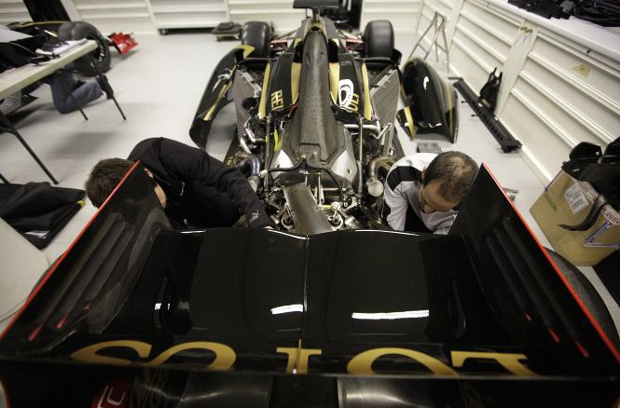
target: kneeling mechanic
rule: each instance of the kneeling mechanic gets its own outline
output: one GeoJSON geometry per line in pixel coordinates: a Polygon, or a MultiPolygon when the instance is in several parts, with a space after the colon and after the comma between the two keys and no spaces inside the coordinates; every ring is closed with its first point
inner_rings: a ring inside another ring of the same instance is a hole
{"type": "Polygon", "coordinates": [[[241,172],[235,168],[227,167],[220,161],[198,149],[167,138],[152,138],[139,142],[126,159],[114,158],[101,160],[92,170],[85,187],[88,196],[95,207],[100,207],[135,162],[139,160],[153,181],[153,188],[166,213],[175,228],[192,228],[229,227],[236,223],[241,213],[245,215],[248,227],[267,227],[271,224],[262,204],[241,172]]]}

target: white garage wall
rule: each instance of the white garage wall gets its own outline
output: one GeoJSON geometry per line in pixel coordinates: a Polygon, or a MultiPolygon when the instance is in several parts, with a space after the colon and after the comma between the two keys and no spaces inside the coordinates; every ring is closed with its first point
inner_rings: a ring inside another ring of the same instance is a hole
{"type": "Polygon", "coordinates": [[[0,23],[5,25],[13,22],[17,22],[30,21],[31,19],[27,9],[23,1],[19,0],[0,0],[0,23]]]}
{"type": "Polygon", "coordinates": [[[391,21],[395,30],[399,32],[413,32],[418,16],[419,12],[422,7],[422,0],[392,0],[388,1],[382,0],[363,0],[362,7],[362,13],[360,27],[363,30],[369,20],[381,20],[386,19],[391,21]]]}
{"type": "MultiPolygon", "coordinates": [[[[94,25],[105,35],[117,31],[142,33],[147,32],[155,32],[155,28],[149,7],[148,0],[61,0],[71,19],[87,21],[94,25]]],[[[0,0],[0,22],[4,24],[11,22],[21,22],[32,21],[25,4],[20,0],[0,0]]],[[[202,0],[194,0],[198,2],[202,0]]]]}
{"type": "Polygon", "coordinates": [[[228,0],[228,5],[230,13],[230,17],[232,21],[243,24],[245,22],[254,20],[272,22],[277,33],[284,33],[296,29],[299,25],[306,15],[305,10],[293,9],[293,0],[264,0],[260,1],[252,0],[228,0]]]}
{"type": "MultiPolygon", "coordinates": [[[[86,21],[94,25],[105,35],[115,32],[134,32],[141,33],[154,31],[152,18],[146,0],[72,0],[73,3],[82,20],[86,21]]],[[[70,3],[68,0],[64,3],[70,3]]]]}
{"type": "MultiPolygon", "coordinates": [[[[293,0],[61,0],[73,20],[84,20],[94,24],[104,35],[117,31],[140,33],[153,33],[159,30],[190,28],[212,28],[222,22],[231,20],[240,23],[253,20],[273,22],[277,32],[281,33],[295,29],[306,15],[305,11],[292,8],[293,0]]],[[[0,22],[5,23],[17,21],[31,21],[23,0],[0,0],[0,22]]],[[[411,0],[395,0],[407,3],[411,0]]]]}
{"type": "Polygon", "coordinates": [[[568,151],[582,140],[604,146],[620,135],[620,78],[619,71],[575,50],[569,45],[556,40],[540,31],[518,77],[498,115],[507,127],[521,140],[525,147],[524,152],[535,165],[549,178],[555,174],[563,161],[568,159],[568,151]]]}
{"type": "Polygon", "coordinates": [[[218,23],[229,20],[229,15],[226,0],[185,0],[181,1],[175,0],[147,0],[147,4],[150,4],[150,9],[152,13],[154,23],[157,29],[164,30],[177,28],[196,28],[215,27],[218,23]]]}
{"type": "MultiPolygon", "coordinates": [[[[451,37],[451,33],[454,29],[455,23],[458,17],[458,12],[461,8],[463,0],[434,0],[432,1],[424,0],[421,6],[421,12],[418,17],[415,28],[416,32],[420,34],[428,27],[436,13],[444,17],[446,21],[446,33],[447,37],[451,37]]],[[[426,35],[429,37],[434,35],[434,31],[432,30],[426,35]]]]}
{"type": "Polygon", "coordinates": [[[519,9],[499,0],[466,0],[450,9],[446,7],[446,0],[425,0],[417,30],[418,35],[426,28],[435,11],[445,15],[449,21],[446,31],[450,45],[451,73],[462,77],[474,91],[478,92],[487,80],[489,73],[495,68],[504,73],[495,115],[524,146],[519,152],[543,181],[549,181],[559,170],[563,161],[567,160],[570,151],[578,142],[586,141],[605,146],[620,135],[620,35],[616,32],[585,21],[572,18],[568,20],[546,19],[519,9]]]}

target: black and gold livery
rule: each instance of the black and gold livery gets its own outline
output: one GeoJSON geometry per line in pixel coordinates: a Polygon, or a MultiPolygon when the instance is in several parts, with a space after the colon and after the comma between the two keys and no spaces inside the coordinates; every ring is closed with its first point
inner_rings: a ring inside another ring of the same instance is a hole
{"type": "Polygon", "coordinates": [[[454,99],[422,62],[409,62],[402,73],[398,68],[399,53],[391,48],[389,21],[371,22],[362,39],[337,31],[330,21],[321,17],[321,6],[337,7],[338,1],[300,0],[294,2],[314,9],[312,15],[287,41],[272,40],[266,23],[250,23],[243,43],[221,61],[199,106],[192,133],[195,142],[204,147],[214,116],[230,98],[236,103],[238,134],[226,160],[244,170],[274,220],[275,229],[234,228],[181,231],[172,229],[141,165],[137,163],[63,256],[47,271],[0,338],[0,407],[132,407],[359,407],[612,406],[617,403],[620,369],[620,343],[611,317],[596,291],[570,276],[576,272],[558,265],[537,240],[484,165],[448,236],[388,231],[376,214],[377,194],[387,167],[401,153],[393,131],[399,93],[408,102],[402,114],[414,133],[430,127],[457,131],[454,99]],[[415,96],[422,86],[446,107],[425,124],[415,117],[427,113],[415,96]],[[369,33],[389,34],[375,43],[369,33]]]}
{"type": "Polygon", "coordinates": [[[256,407],[305,406],[351,407],[452,406],[612,406],[617,395],[620,354],[614,328],[604,310],[583,302],[547,253],[539,245],[484,166],[449,236],[370,230],[338,231],[305,237],[274,230],[234,228],[185,231],[171,230],[143,169],[137,164],[64,256],[44,275],[23,308],[12,321],[0,339],[0,381],[11,407],[49,406],[100,407],[157,406],[165,407],[242,406],[256,407]]]}
{"type": "MultiPolygon", "coordinates": [[[[403,72],[398,68],[402,54],[394,48],[394,35],[390,21],[370,21],[363,34],[354,35],[338,29],[332,20],[320,14],[329,7],[319,0],[310,17],[304,20],[296,31],[284,36],[274,36],[268,23],[250,22],[243,27],[242,45],[225,56],[215,70],[200,102],[190,133],[194,142],[204,149],[217,112],[227,103],[233,100],[237,115],[237,132],[225,160],[227,164],[240,167],[251,181],[278,229],[290,232],[314,233],[374,226],[385,228],[378,211],[382,191],[381,184],[391,164],[401,157],[404,150],[396,133],[398,121],[412,138],[418,133],[436,132],[454,141],[458,130],[458,116],[455,90],[424,62],[415,60],[407,63],[403,72]],[[308,201],[311,196],[316,204],[311,207],[295,205],[308,201]],[[399,99],[403,101],[404,109],[397,113],[399,99]],[[418,68],[415,75],[411,72],[413,66],[418,68]]],[[[297,7],[306,7],[305,3],[296,2],[297,7]]]]}

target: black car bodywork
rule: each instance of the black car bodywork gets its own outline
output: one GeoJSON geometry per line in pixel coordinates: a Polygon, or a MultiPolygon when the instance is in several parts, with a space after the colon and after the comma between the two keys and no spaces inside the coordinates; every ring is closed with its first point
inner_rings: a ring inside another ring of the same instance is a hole
{"type": "MultiPolygon", "coordinates": [[[[266,73],[302,69],[298,97],[282,91],[282,104],[272,96],[280,88],[257,86],[270,91],[234,99],[248,115],[240,120],[239,144],[253,142],[240,156],[233,145],[228,158],[250,163],[257,188],[277,223],[277,230],[237,228],[173,231],[140,164],[135,165],[63,256],[48,270],[0,339],[0,399],[14,407],[46,406],[147,407],[249,406],[264,407],[316,406],[335,407],[611,406],[618,401],[620,362],[617,332],[594,290],[570,278],[571,269],[560,266],[540,244],[484,165],[448,236],[388,231],[376,215],[372,178],[398,153],[382,155],[394,148],[392,107],[388,119],[373,125],[375,109],[386,107],[374,101],[369,112],[365,90],[376,77],[379,88],[401,88],[385,79],[400,77],[393,54],[365,62],[369,77],[350,88],[361,100],[356,110],[334,104],[328,66],[339,64],[354,71],[360,67],[355,54],[338,46],[314,17],[306,22],[298,41],[282,49],[276,62],[267,56],[254,60],[241,49],[228,55],[236,65],[224,76],[214,76],[194,129],[197,143],[204,144],[212,116],[231,91],[244,93],[252,80],[295,82],[293,77],[273,77],[266,73]],[[353,154],[351,175],[337,162],[353,154]],[[263,75],[257,75],[250,67],[262,67],[263,75]],[[374,62],[383,67],[373,76],[374,62]]],[[[403,75],[418,75],[404,68],[403,75]]]]}
{"type": "Polygon", "coordinates": [[[369,230],[338,231],[304,237],[275,230],[237,228],[182,231],[171,230],[143,171],[136,167],[67,252],[44,277],[0,341],[0,378],[11,406],[35,406],[44,402],[78,407],[103,401],[125,401],[126,406],[201,406],[395,406],[423,404],[427,406],[516,406],[561,403],[565,405],[611,406],[618,394],[619,353],[613,329],[603,330],[610,317],[589,308],[535,239],[484,166],[449,236],[369,230]]]}

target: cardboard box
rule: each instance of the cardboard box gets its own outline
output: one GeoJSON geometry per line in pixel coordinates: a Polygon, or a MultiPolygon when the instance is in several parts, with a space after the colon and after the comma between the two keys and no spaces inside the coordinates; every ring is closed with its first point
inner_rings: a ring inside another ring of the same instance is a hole
{"type": "Polygon", "coordinates": [[[580,266],[588,266],[595,265],[615,251],[620,247],[620,218],[618,212],[610,205],[604,206],[596,221],[592,227],[586,231],[569,231],[557,226],[560,224],[575,225],[580,223],[585,219],[598,195],[596,191],[589,183],[576,180],[561,170],[551,183],[547,186],[545,191],[531,207],[530,211],[556,252],[560,254],[574,264],[580,266]]]}

